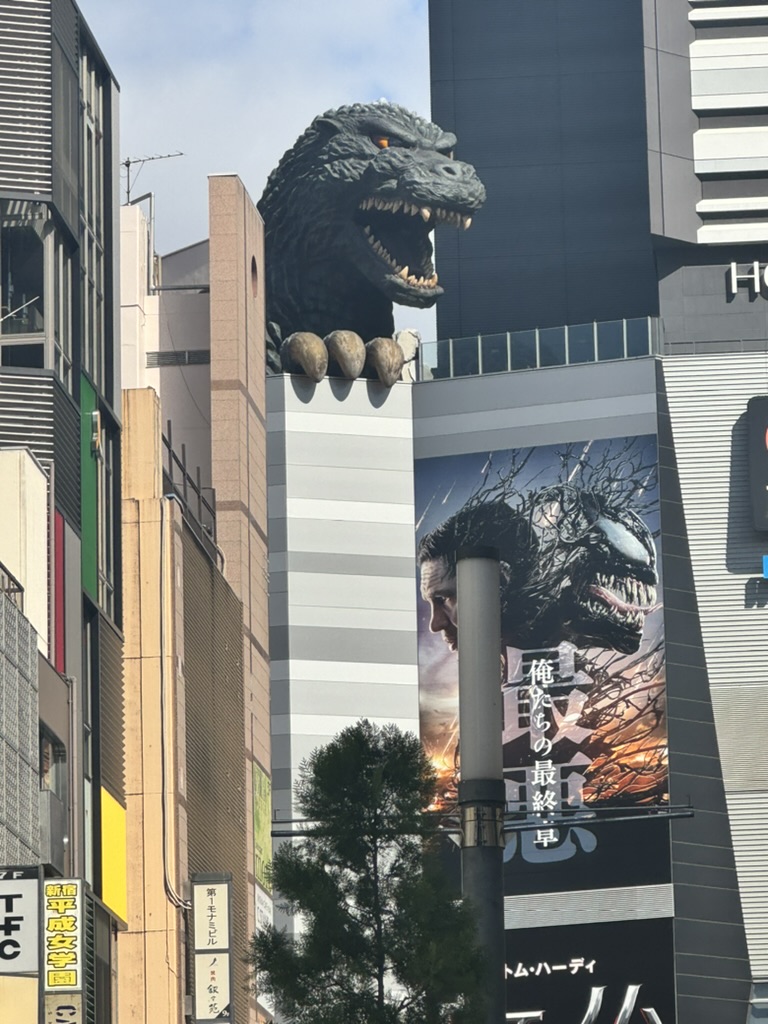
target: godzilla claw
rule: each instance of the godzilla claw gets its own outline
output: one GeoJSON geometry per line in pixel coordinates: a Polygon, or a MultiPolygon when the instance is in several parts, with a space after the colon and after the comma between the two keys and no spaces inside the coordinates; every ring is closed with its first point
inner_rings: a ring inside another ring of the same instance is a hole
{"type": "Polygon", "coordinates": [[[361,375],[365,363],[366,353],[365,346],[360,336],[353,331],[345,330],[335,330],[326,336],[324,341],[328,351],[330,365],[332,370],[338,368],[343,376],[349,379],[356,379],[361,375]]]}
{"type": "Polygon", "coordinates": [[[387,387],[391,387],[399,379],[404,363],[404,352],[393,338],[385,337],[378,337],[369,342],[366,346],[366,365],[374,370],[380,381],[387,387]]]}
{"type": "Polygon", "coordinates": [[[288,337],[280,350],[281,362],[284,370],[290,373],[303,373],[316,382],[322,380],[326,373],[328,366],[328,351],[323,341],[318,335],[308,332],[296,332],[288,337]]]}

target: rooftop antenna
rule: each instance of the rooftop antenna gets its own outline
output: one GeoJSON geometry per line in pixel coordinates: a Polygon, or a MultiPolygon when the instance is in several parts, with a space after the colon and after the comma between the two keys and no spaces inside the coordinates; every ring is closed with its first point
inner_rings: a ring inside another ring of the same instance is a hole
{"type": "Polygon", "coordinates": [[[126,203],[130,205],[131,197],[131,189],[139,175],[144,164],[152,161],[168,159],[185,155],[181,150],[173,153],[153,155],[140,158],[132,158],[128,157],[121,162],[121,165],[126,168],[126,203]],[[131,167],[135,165],[139,165],[139,170],[131,183],[131,167]]]}

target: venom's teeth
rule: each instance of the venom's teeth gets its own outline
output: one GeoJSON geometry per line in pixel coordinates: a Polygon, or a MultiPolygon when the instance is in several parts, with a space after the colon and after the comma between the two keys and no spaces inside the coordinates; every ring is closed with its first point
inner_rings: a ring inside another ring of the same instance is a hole
{"type": "Polygon", "coordinates": [[[472,221],[472,216],[464,216],[463,221],[463,226],[464,230],[468,230],[471,225],[472,221]]]}
{"type": "Polygon", "coordinates": [[[419,212],[424,222],[429,222],[431,215],[431,211],[429,207],[421,207],[419,212]]]}

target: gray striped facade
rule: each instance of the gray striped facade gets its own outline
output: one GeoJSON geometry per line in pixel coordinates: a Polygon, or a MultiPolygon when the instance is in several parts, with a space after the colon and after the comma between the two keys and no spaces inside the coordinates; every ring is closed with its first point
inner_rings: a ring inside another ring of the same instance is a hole
{"type": "Polygon", "coordinates": [[[380,724],[391,722],[418,734],[418,717],[413,492],[412,390],[401,383],[388,392],[363,380],[351,382],[325,380],[316,385],[304,378],[284,375],[267,378],[269,561],[273,813],[277,823],[295,816],[291,793],[301,761],[343,728],[364,717],[380,724]]]}
{"type": "Polygon", "coordinates": [[[664,376],[679,477],[704,652],[709,680],[752,970],[755,979],[768,981],[768,846],[764,815],[768,807],[768,756],[764,739],[768,727],[768,583],[762,577],[762,556],[768,552],[768,540],[752,527],[747,457],[746,406],[750,396],[768,393],[768,360],[763,353],[667,359],[664,363],[664,376]]]}
{"type": "Polygon", "coordinates": [[[744,422],[747,398],[768,388],[768,360],[763,352],[695,357],[656,357],[396,386],[387,394],[368,382],[310,381],[286,375],[267,379],[274,824],[296,817],[290,791],[300,762],[312,749],[361,716],[418,729],[413,468],[421,459],[574,441],[656,434],[659,444],[671,803],[692,805],[694,815],[669,822],[671,883],[505,898],[507,928],[664,918],[674,920],[678,1024],[745,1024],[752,985],[768,976],[768,850],[760,812],[768,809],[768,763],[761,739],[765,732],[765,617],[768,601],[760,600],[761,540],[750,527],[744,422]]]}

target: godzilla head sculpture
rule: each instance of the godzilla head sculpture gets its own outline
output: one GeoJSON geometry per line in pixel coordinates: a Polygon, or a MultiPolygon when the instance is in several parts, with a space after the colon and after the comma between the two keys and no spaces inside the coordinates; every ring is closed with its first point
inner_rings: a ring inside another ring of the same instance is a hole
{"type": "Polygon", "coordinates": [[[456,137],[397,105],[379,102],[341,107],[317,117],[272,172],[258,207],[265,224],[267,318],[272,336],[278,342],[297,332],[311,332],[322,337],[339,330],[355,332],[364,341],[393,335],[392,303],[428,308],[442,294],[433,265],[430,232],[438,223],[468,229],[473,214],[485,200],[485,189],[471,166],[453,159],[456,137]]]}

